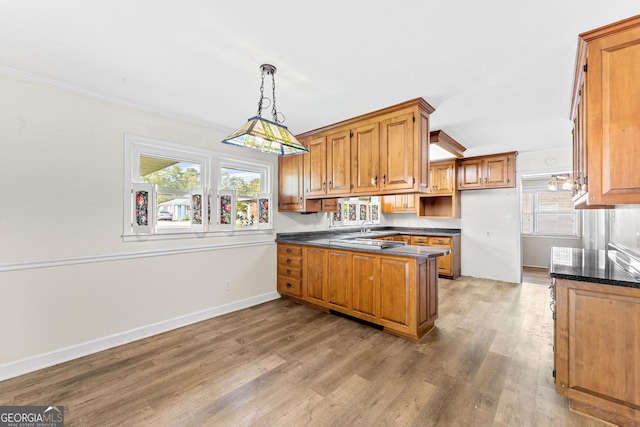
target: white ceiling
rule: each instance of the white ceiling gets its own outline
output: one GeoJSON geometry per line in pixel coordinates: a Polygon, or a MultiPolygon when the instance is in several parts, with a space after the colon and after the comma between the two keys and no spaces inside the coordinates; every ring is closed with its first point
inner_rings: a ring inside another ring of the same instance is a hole
{"type": "MultiPolygon", "coordinates": [[[[0,0],[0,73],[25,77],[148,109],[231,132],[256,113],[262,62],[276,65],[277,105],[292,133],[299,133],[417,97],[424,97],[436,110],[432,117],[432,130],[442,129],[468,148],[466,156],[513,150],[521,152],[571,146],[568,112],[578,34],[640,13],[640,4],[634,0],[486,0],[328,0],[312,2],[289,0],[257,1],[171,0],[0,0]]],[[[271,118],[268,110],[262,115],[271,118]]]]}

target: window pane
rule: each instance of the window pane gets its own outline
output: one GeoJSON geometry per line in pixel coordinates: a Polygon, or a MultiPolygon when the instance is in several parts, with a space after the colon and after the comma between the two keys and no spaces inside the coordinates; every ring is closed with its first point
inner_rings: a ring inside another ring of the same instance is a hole
{"type": "Polygon", "coordinates": [[[158,222],[158,229],[190,229],[191,203],[189,190],[201,186],[200,179],[200,164],[172,159],[140,155],[140,179],[144,182],[156,184],[158,193],[157,200],[158,222]]]}
{"type": "Polygon", "coordinates": [[[540,191],[536,193],[538,194],[537,208],[539,212],[548,211],[573,211],[572,193],[563,191],[551,192],[546,192],[540,191]]]}
{"type": "Polygon", "coordinates": [[[537,234],[556,235],[573,235],[577,234],[577,227],[575,213],[538,213],[536,219],[537,223],[536,224],[537,234]]]}
{"type": "Polygon", "coordinates": [[[258,213],[258,195],[262,190],[262,174],[258,172],[233,168],[222,168],[221,169],[221,189],[226,190],[236,190],[236,227],[248,227],[257,225],[258,213]]]}
{"type": "Polygon", "coordinates": [[[521,199],[521,225],[523,234],[533,234],[533,222],[532,203],[533,193],[523,193],[521,199]]]}

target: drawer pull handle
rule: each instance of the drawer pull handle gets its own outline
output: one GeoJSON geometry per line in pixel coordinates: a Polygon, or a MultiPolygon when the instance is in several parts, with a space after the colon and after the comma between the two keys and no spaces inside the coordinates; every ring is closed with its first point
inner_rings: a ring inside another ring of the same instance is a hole
{"type": "Polygon", "coordinates": [[[291,248],[287,248],[286,252],[289,253],[291,253],[291,251],[292,253],[291,248]]]}
{"type": "Polygon", "coordinates": [[[287,288],[291,288],[293,286],[289,283],[287,283],[286,286],[287,288]]]}
{"type": "Polygon", "coordinates": [[[289,269],[287,269],[286,272],[287,274],[291,274],[291,270],[289,269]]]}
{"type": "Polygon", "coordinates": [[[291,263],[291,259],[287,259],[286,261],[288,265],[289,264],[291,263]]]}

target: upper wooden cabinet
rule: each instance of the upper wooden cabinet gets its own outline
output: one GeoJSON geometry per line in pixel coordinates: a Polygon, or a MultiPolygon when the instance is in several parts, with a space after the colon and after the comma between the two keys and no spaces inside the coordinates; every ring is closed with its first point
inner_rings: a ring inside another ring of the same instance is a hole
{"type": "Polygon", "coordinates": [[[328,199],[307,199],[304,195],[304,164],[305,158],[301,155],[294,155],[290,156],[282,156],[278,158],[278,211],[299,212],[307,213],[310,212],[336,212],[338,207],[336,198],[328,199]]]}
{"type": "Polygon", "coordinates": [[[574,122],[573,140],[574,150],[574,200],[577,207],[594,207],[602,205],[629,204],[640,204],[640,172],[636,164],[640,154],[640,79],[640,15],[584,33],[579,36],[571,108],[571,118],[574,122]]]}
{"type": "Polygon", "coordinates": [[[401,195],[385,196],[382,197],[382,205],[381,209],[383,213],[411,212],[416,213],[416,194],[399,194],[401,195]]]}
{"type": "MultiPolygon", "coordinates": [[[[346,196],[361,194],[374,195],[429,192],[429,116],[434,110],[422,97],[413,100],[301,134],[297,136],[309,149],[309,153],[304,154],[304,196],[311,199],[316,198],[346,196]]],[[[281,175],[279,179],[287,179],[281,175]]]]}
{"type": "Polygon", "coordinates": [[[430,194],[452,194],[455,190],[455,182],[456,178],[455,173],[455,160],[446,161],[432,162],[430,166],[430,194]]]}
{"type": "Polygon", "coordinates": [[[458,188],[461,190],[515,187],[515,160],[516,152],[511,152],[492,155],[466,158],[458,160],[458,188]]]}

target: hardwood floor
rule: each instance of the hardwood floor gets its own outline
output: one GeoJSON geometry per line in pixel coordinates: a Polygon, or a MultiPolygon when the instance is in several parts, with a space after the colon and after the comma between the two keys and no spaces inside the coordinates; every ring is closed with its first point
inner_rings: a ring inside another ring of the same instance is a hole
{"type": "Polygon", "coordinates": [[[522,274],[522,282],[540,284],[548,286],[550,283],[549,272],[549,268],[533,267],[528,267],[524,266],[522,274]]]}
{"type": "Polygon", "coordinates": [[[606,425],[568,410],[568,401],[555,393],[552,375],[552,321],[547,287],[529,283],[515,284],[464,277],[454,281],[440,279],[440,316],[433,331],[419,343],[412,343],[363,324],[280,299],[16,378],[0,382],[0,405],[64,405],[66,426],[452,426],[602,426],[606,425]]]}

